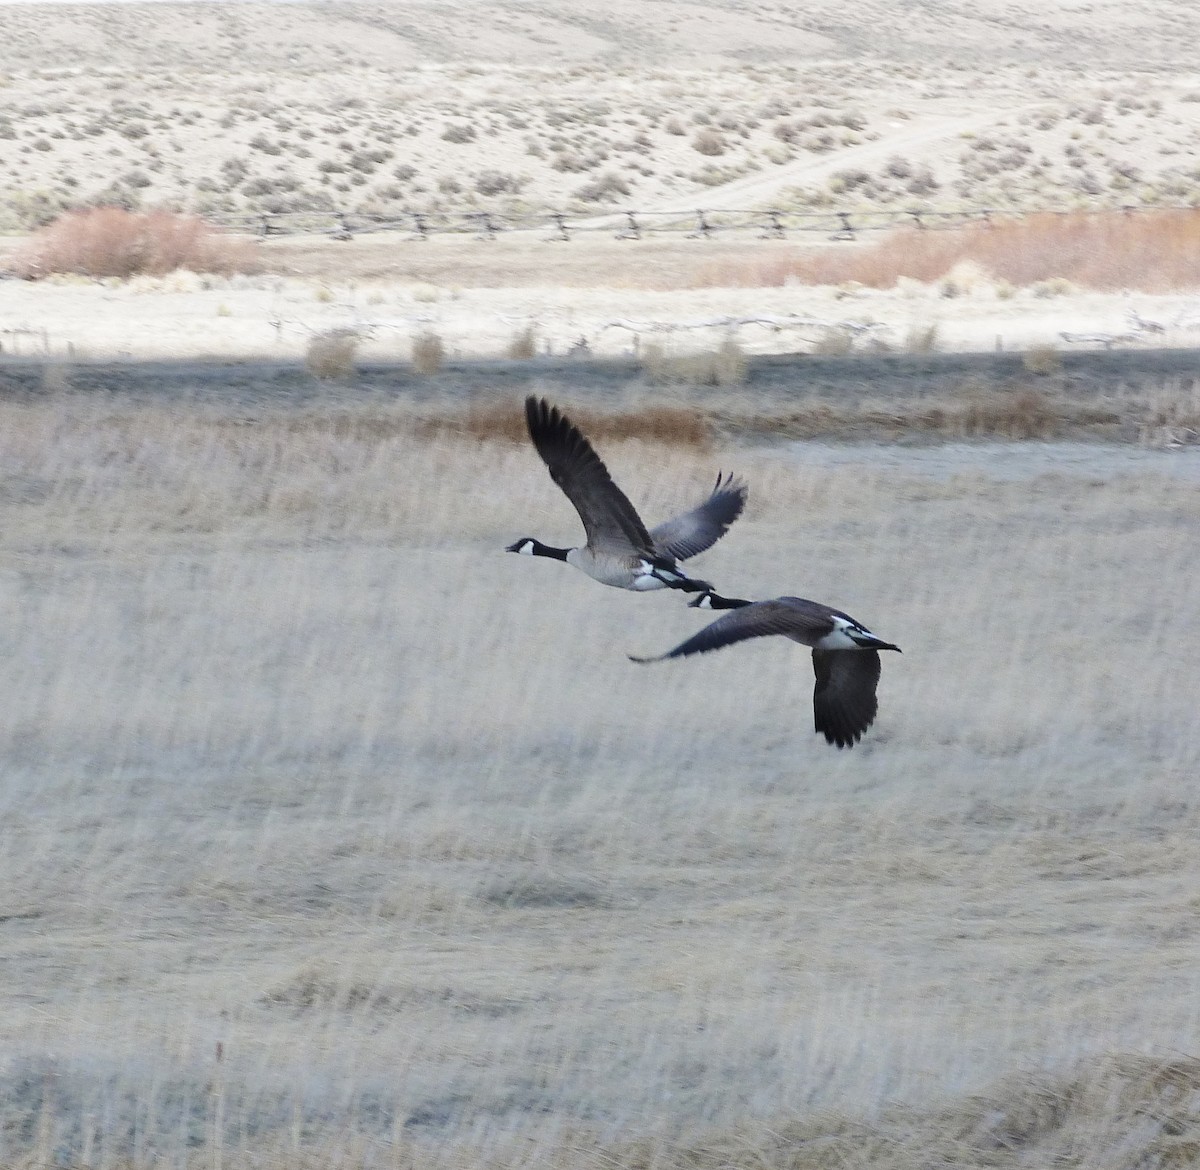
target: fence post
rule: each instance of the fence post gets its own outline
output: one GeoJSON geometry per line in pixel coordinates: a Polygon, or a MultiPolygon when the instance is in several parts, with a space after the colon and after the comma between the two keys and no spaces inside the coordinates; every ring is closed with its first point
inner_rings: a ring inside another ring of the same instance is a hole
{"type": "Polygon", "coordinates": [[[769,210],[764,213],[767,217],[768,221],[759,237],[761,239],[785,239],[785,231],[781,217],[782,213],[777,210],[769,210]]]}
{"type": "Polygon", "coordinates": [[[469,213],[469,217],[477,221],[479,239],[489,241],[495,240],[498,229],[490,212],[469,213]]]}
{"type": "Polygon", "coordinates": [[[704,211],[698,209],[696,212],[697,220],[696,229],[693,233],[689,233],[686,238],[710,238],[714,230],[708,222],[704,211]]]}
{"type": "Polygon", "coordinates": [[[843,212],[838,212],[837,214],[841,222],[841,228],[833,234],[830,238],[836,240],[852,241],[856,239],[855,231],[850,221],[849,213],[843,212]]]}
{"type": "Polygon", "coordinates": [[[642,237],[641,230],[633,211],[625,211],[628,223],[624,231],[617,235],[616,240],[629,239],[640,240],[642,237]]]}
{"type": "Polygon", "coordinates": [[[423,241],[427,241],[429,237],[425,214],[418,212],[413,212],[414,229],[417,239],[423,241]]]}
{"type": "Polygon", "coordinates": [[[566,216],[562,213],[551,213],[551,217],[555,222],[558,234],[550,237],[551,242],[568,241],[571,239],[566,223],[566,216]]]}
{"type": "Polygon", "coordinates": [[[348,242],[353,239],[353,231],[349,224],[347,214],[338,212],[339,230],[333,233],[332,238],[339,241],[348,242]]]}

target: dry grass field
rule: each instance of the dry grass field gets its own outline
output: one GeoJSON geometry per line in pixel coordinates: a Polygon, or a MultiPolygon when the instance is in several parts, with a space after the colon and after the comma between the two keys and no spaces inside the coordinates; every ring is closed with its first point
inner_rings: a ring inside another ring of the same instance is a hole
{"type": "Polygon", "coordinates": [[[841,605],[906,651],[885,663],[879,720],[858,749],[838,754],[812,734],[806,652],[765,641],[692,662],[636,667],[624,655],[664,650],[705,620],[675,597],[607,591],[560,565],[502,554],[519,535],[570,543],[578,523],[527,443],[430,434],[427,415],[334,393],[309,410],[158,407],[60,394],[0,406],[0,603],[8,680],[0,727],[1,1163],[15,1167],[658,1167],[1186,1166],[1200,1148],[1200,803],[1196,798],[1200,476],[1190,455],[1105,447],[841,448],[813,444],[737,447],[606,439],[603,454],[651,520],[700,496],[719,466],[748,477],[748,514],[696,567],[731,594],[801,593],[841,605]]]}

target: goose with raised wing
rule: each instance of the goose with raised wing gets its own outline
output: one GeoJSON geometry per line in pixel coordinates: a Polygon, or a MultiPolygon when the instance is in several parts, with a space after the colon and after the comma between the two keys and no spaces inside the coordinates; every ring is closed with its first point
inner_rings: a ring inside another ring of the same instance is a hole
{"type": "Polygon", "coordinates": [[[819,602],[788,596],[756,602],[721,596],[707,590],[691,603],[692,607],[731,610],[670,651],[657,657],[631,657],[634,662],[646,663],[711,651],[754,637],[781,635],[811,648],[815,680],[813,700],[815,731],[840,749],[854,746],[874,721],[878,708],[876,691],[881,672],[879,650],[901,651],[896,645],[883,641],[847,614],[819,602]]]}
{"type": "Polygon", "coordinates": [[[572,565],[604,585],[639,591],[668,588],[711,594],[710,584],[686,576],[676,562],[699,554],[715,543],[742,512],[747,494],[746,485],[732,476],[718,476],[713,492],[695,508],[649,531],[626,496],[616,484],[587,439],[560,410],[543,399],[530,395],[524,403],[529,436],[554,480],[578,512],[587,538],[582,546],[567,548],[550,546],[527,536],[506,547],[508,552],[558,559],[572,565]]]}

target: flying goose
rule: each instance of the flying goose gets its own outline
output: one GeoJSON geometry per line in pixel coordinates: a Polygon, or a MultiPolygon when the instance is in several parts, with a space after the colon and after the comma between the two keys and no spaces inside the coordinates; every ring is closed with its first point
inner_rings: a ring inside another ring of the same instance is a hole
{"type": "Polygon", "coordinates": [[[875,719],[877,708],[876,688],[880,675],[879,650],[899,651],[899,647],[878,638],[848,615],[819,602],[788,596],[758,602],[722,597],[707,590],[691,603],[693,607],[732,610],[665,654],[652,657],[630,656],[634,662],[645,663],[711,651],[746,639],[779,634],[811,648],[815,675],[814,704],[815,730],[840,749],[853,746],[875,719]]]}
{"type": "Polygon", "coordinates": [[[748,489],[740,480],[719,475],[712,492],[699,506],[648,531],[624,493],[618,488],[589,442],[559,409],[532,395],[524,403],[529,436],[551,475],[578,512],[588,540],[581,548],[555,548],[527,536],[506,547],[508,552],[561,559],[603,584],[638,591],[672,588],[692,592],[711,593],[708,583],[687,577],[675,563],[706,550],[724,534],[743,509],[748,489]]]}

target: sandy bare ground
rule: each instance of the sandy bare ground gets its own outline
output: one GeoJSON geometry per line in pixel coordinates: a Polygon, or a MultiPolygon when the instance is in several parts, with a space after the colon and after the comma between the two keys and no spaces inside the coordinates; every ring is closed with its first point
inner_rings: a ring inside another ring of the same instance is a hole
{"type": "Polygon", "coordinates": [[[718,465],[746,474],[753,487],[748,515],[697,567],[732,593],[805,593],[841,605],[905,648],[884,671],[879,722],[858,750],[837,754],[811,734],[806,657],[787,644],[742,646],[694,663],[635,667],[624,653],[662,650],[704,621],[671,596],[632,597],[500,549],[521,534],[571,541],[577,523],[528,446],[414,440],[398,407],[308,411],[157,409],[69,396],[1,409],[0,596],[11,680],[0,720],[6,760],[0,792],[4,1159],[116,1165],[342,1165],[599,1164],[712,1166],[921,1165],[1144,1165],[1195,1135],[1197,1008],[1195,774],[1200,761],[1192,665],[1200,649],[1194,525],[1200,486],[1184,455],[1046,447],[1037,461],[991,446],[971,458],[828,448],[690,451],[623,443],[605,450],[611,468],[651,518],[701,493],[718,465]]]}

